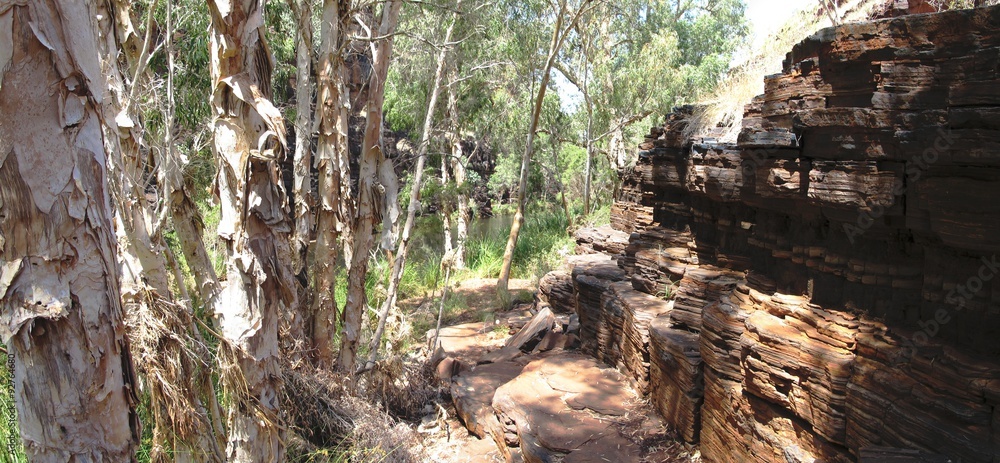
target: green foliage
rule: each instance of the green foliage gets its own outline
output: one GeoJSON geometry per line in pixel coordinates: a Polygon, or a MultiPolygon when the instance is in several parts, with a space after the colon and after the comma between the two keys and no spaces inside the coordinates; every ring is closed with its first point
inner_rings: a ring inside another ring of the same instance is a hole
{"type": "Polygon", "coordinates": [[[572,253],[575,243],[573,239],[567,232],[568,224],[564,216],[559,212],[540,211],[534,214],[527,214],[513,257],[512,275],[516,278],[529,278],[535,280],[557,267],[564,256],[572,253]]]}

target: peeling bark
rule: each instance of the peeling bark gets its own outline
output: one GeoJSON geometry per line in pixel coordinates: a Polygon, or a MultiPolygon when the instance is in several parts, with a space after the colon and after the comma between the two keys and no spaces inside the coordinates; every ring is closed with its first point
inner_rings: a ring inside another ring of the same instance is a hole
{"type": "Polygon", "coordinates": [[[270,101],[273,62],[264,41],[262,0],[210,0],[211,71],[213,84],[212,106],[215,112],[213,127],[214,150],[218,167],[215,192],[221,204],[221,218],[218,233],[226,244],[226,282],[215,306],[218,328],[224,341],[221,346],[222,382],[233,402],[230,412],[227,458],[231,462],[271,462],[284,460],[284,431],[279,405],[280,376],[278,330],[281,314],[298,306],[294,278],[290,270],[292,251],[288,241],[291,228],[286,194],[282,185],[279,163],[285,153],[285,130],[281,114],[270,101]]]}
{"type": "Polygon", "coordinates": [[[385,192],[390,186],[379,184],[377,180],[385,176],[379,174],[386,160],[382,148],[383,107],[385,84],[392,50],[393,36],[401,6],[401,0],[388,0],[383,7],[372,58],[373,66],[369,84],[366,124],[362,148],[362,158],[359,163],[358,204],[353,220],[353,250],[348,279],[348,292],[343,321],[342,342],[337,364],[340,371],[353,371],[366,301],[365,280],[370,252],[374,245],[374,229],[380,214],[381,201],[385,192]]]}
{"type": "Polygon", "coordinates": [[[343,56],[344,32],[349,21],[350,1],[325,0],[323,7],[321,26],[321,42],[319,56],[316,118],[318,141],[315,165],[319,173],[318,180],[317,235],[315,247],[314,284],[315,292],[312,308],[312,347],[317,366],[332,366],[337,355],[332,337],[336,331],[337,311],[334,291],[337,268],[338,239],[345,230],[346,220],[350,215],[350,185],[348,131],[349,92],[346,87],[346,76],[343,56]]]}
{"type": "Polygon", "coordinates": [[[312,44],[313,37],[311,0],[287,0],[296,16],[297,25],[296,46],[296,110],[295,131],[296,143],[293,161],[295,212],[295,231],[293,236],[295,255],[294,273],[299,274],[305,271],[307,254],[313,227],[312,213],[311,172],[311,138],[313,89],[311,84],[312,44]]]}
{"type": "Polygon", "coordinates": [[[123,319],[108,184],[103,123],[109,116],[103,112],[105,79],[101,69],[94,4],[87,2],[35,2],[14,6],[8,2],[0,3],[0,174],[0,333],[17,360],[14,375],[16,403],[26,454],[32,462],[101,461],[133,461],[140,425],[135,412],[135,380],[123,319]]]}
{"type": "MultiPolygon", "coordinates": [[[[447,195],[441,202],[441,210],[443,234],[443,254],[447,254],[451,253],[454,247],[451,231],[451,217],[453,210],[453,205],[447,195]]],[[[449,170],[449,161],[447,155],[442,155],[441,164],[441,182],[442,188],[447,188],[450,181],[449,170]]]]}

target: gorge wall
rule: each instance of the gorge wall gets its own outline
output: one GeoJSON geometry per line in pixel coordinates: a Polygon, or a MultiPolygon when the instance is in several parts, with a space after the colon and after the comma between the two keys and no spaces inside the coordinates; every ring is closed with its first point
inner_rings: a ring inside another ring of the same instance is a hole
{"type": "Polygon", "coordinates": [[[766,77],[766,93],[749,105],[737,144],[719,144],[708,135],[687,136],[688,107],[679,109],[641,145],[636,166],[628,172],[611,220],[614,228],[630,236],[615,247],[584,242],[587,249],[614,249],[618,265],[579,267],[564,280],[551,304],[574,304],[580,318],[582,349],[627,373],[684,440],[700,443],[703,459],[713,462],[806,462],[891,461],[950,461],[1000,463],[1000,212],[1000,6],[982,9],[909,16],[825,29],[797,45],[786,57],[783,73],[766,77]]]}

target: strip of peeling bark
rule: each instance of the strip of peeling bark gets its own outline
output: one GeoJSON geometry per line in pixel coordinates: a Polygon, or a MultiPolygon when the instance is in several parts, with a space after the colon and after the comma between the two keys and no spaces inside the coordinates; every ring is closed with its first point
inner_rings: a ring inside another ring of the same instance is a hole
{"type": "Polygon", "coordinates": [[[402,0],[388,0],[383,7],[376,42],[373,47],[372,70],[369,83],[366,124],[362,148],[362,158],[359,163],[358,205],[353,224],[353,246],[352,261],[348,277],[348,292],[344,315],[341,347],[337,364],[340,371],[353,371],[363,315],[367,300],[365,289],[365,275],[367,271],[369,254],[374,244],[374,229],[379,213],[380,203],[387,187],[376,182],[379,172],[386,160],[382,148],[382,131],[385,82],[388,72],[393,42],[393,35],[398,19],[402,0]]]}
{"type": "Polygon", "coordinates": [[[284,344],[292,362],[299,363],[307,351],[314,347],[310,340],[315,322],[310,301],[313,294],[308,284],[309,278],[308,252],[313,233],[313,197],[311,183],[312,146],[312,105],[313,101],[312,76],[312,43],[313,39],[312,16],[312,0],[288,0],[297,21],[296,48],[296,95],[295,148],[293,164],[294,231],[293,236],[293,272],[297,277],[296,281],[305,284],[296,284],[300,304],[292,313],[286,314],[288,329],[284,344]]]}
{"type": "Polygon", "coordinates": [[[94,3],[29,1],[15,6],[8,2],[0,4],[0,334],[15,357],[14,381],[21,436],[30,462],[102,461],[133,462],[140,427],[135,412],[135,383],[119,293],[116,248],[107,183],[105,140],[102,124],[105,80],[101,70],[94,3]]]}
{"type": "Polygon", "coordinates": [[[308,249],[313,229],[312,210],[311,176],[310,171],[312,161],[311,155],[312,103],[313,99],[311,66],[312,62],[312,9],[311,0],[287,0],[296,18],[296,86],[295,151],[293,161],[293,187],[295,222],[293,241],[296,261],[293,270],[297,274],[305,272],[308,249]]]}
{"type": "Polygon", "coordinates": [[[281,314],[297,306],[294,278],[290,270],[292,251],[289,242],[291,227],[286,194],[282,185],[279,163],[285,154],[285,130],[281,114],[270,101],[273,63],[264,40],[263,2],[259,0],[210,0],[210,39],[214,149],[218,168],[215,189],[221,205],[221,218],[218,233],[226,245],[226,282],[215,306],[219,332],[224,339],[220,349],[222,382],[233,402],[230,412],[227,458],[231,463],[284,461],[285,445],[278,391],[281,385],[278,332],[281,314]]]}
{"type": "Polygon", "coordinates": [[[334,290],[337,271],[338,240],[344,231],[350,200],[350,178],[348,158],[348,92],[345,85],[345,69],[343,57],[344,35],[350,16],[350,1],[325,0],[323,7],[321,26],[321,43],[319,52],[316,125],[318,130],[318,140],[315,164],[319,174],[317,178],[319,199],[317,210],[317,235],[315,247],[314,284],[315,291],[312,309],[312,346],[317,366],[333,366],[336,356],[336,349],[332,338],[336,331],[337,313],[334,290]]]}

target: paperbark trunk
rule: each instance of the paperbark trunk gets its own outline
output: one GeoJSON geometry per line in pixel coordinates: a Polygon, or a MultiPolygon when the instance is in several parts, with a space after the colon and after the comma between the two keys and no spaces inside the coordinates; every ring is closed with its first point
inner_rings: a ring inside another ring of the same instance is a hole
{"type": "Polygon", "coordinates": [[[294,271],[297,275],[305,271],[308,249],[311,238],[313,222],[312,218],[311,167],[311,157],[312,105],[313,98],[311,65],[312,61],[312,11],[311,0],[288,0],[296,16],[297,25],[296,46],[296,94],[295,149],[293,161],[295,217],[294,248],[296,258],[294,271]]]}
{"type": "Polygon", "coordinates": [[[278,328],[281,314],[296,307],[296,287],[290,269],[292,258],[289,212],[279,165],[285,153],[285,130],[281,113],[270,102],[273,63],[264,40],[263,2],[259,0],[210,0],[210,37],[214,149],[218,168],[215,189],[221,205],[221,217],[218,233],[226,245],[226,281],[215,306],[218,328],[223,340],[220,350],[222,383],[233,401],[230,412],[227,458],[231,463],[284,461],[285,445],[278,391],[282,382],[279,360],[278,328]]]}
{"type": "Polygon", "coordinates": [[[449,136],[451,144],[451,155],[450,159],[456,190],[456,210],[457,214],[456,235],[454,254],[454,268],[459,269],[465,268],[465,252],[468,235],[469,207],[468,189],[465,184],[466,180],[466,156],[463,149],[461,135],[461,126],[458,111],[457,99],[459,82],[458,75],[458,61],[449,69],[449,85],[447,85],[448,97],[447,110],[449,117],[449,136]]]}
{"type": "Polygon", "coordinates": [[[22,440],[30,462],[102,461],[133,462],[139,434],[134,392],[136,385],[122,311],[114,229],[112,225],[105,146],[103,122],[106,84],[99,53],[95,5],[91,2],[53,2],[32,1],[15,4],[0,4],[0,333],[14,359],[13,379],[22,440]]]}
{"type": "Polygon", "coordinates": [[[345,228],[346,220],[349,215],[350,185],[348,131],[348,92],[346,87],[343,51],[345,30],[349,20],[350,1],[325,0],[323,7],[321,29],[321,43],[319,52],[316,125],[318,130],[318,143],[315,163],[318,173],[317,237],[315,247],[314,284],[315,291],[312,309],[312,342],[316,363],[320,366],[333,366],[336,356],[336,351],[333,339],[336,330],[337,310],[334,291],[338,267],[337,262],[338,241],[345,228]]]}

